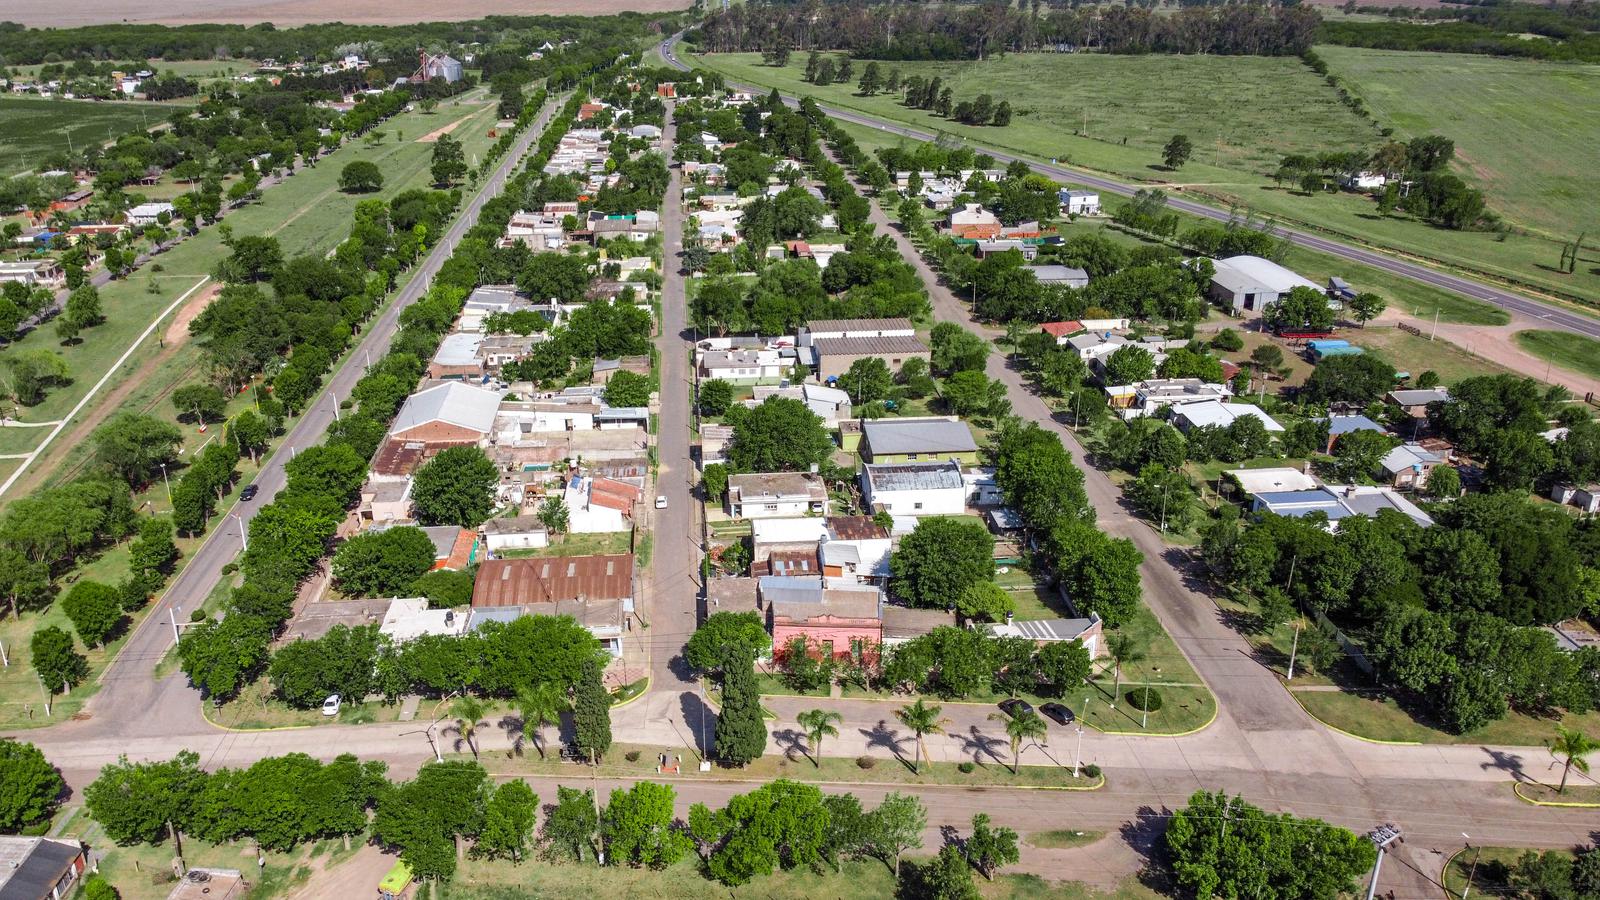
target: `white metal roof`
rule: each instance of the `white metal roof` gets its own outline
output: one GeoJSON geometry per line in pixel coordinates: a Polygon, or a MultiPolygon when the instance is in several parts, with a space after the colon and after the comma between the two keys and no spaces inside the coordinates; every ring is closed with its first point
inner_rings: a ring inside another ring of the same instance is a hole
{"type": "Polygon", "coordinates": [[[390,434],[397,434],[432,422],[441,421],[485,434],[491,431],[501,400],[500,392],[478,388],[459,382],[450,382],[418,392],[408,397],[395,419],[390,434]]]}

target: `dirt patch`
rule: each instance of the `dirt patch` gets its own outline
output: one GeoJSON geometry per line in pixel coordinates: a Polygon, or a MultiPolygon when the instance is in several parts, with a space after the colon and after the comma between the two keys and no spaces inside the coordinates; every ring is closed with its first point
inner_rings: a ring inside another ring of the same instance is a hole
{"type": "Polygon", "coordinates": [[[189,325],[221,291],[222,285],[214,282],[212,285],[200,292],[181,308],[177,312],[163,339],[164,344],[168,347],[177,348],[190,338],[189,325]]]}
{"type": "Polygon", "coordinates": [[[358,849],[352,857],[330,866],[326,855],[313,860],[309,864],[310,871],[306,881],[286,895],[286,900],[309,900],[327,897],[356,897],[371,895],[397,859],[396,855],[384,853],[375,846],[367,845],[358,849]]]}
{"type": "Polygon", "coordinates": [[[349,24],[393,25],[437,21],[464,21],[494,15],[519,16],[558,15],[610,15],[627,11],[650,13],[686,9],[692,4],[686,0],[469,0],[445,6],[420,0],[347,0],[335,5],[319,0],[267,0],[182,0],[153,6],[141,0],[104,0],[93,4],[41,4],[19,5],[6,11],[6,18],[34,27],[68,27],[113,23],[197,24],[206,23],[254,25],[264,23],[287,26],[337,21],[349,24]]]}
{"type": "Polygon", "coordinates": [[[431,143],[435,142],[442,136],[450,133],[476,115],[476,113],[472,113],[431,132],[417,139],[416,143],[431,143]]]}

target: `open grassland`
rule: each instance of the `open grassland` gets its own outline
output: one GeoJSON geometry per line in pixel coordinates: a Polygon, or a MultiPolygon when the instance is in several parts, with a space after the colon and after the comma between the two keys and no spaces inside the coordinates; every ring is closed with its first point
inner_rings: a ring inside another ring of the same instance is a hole
{"type": "Polygon", "coordinates": [[[1520,349],[1561,367],[1593,377],[1600,377],[1600,341],[1573,333],[1548,330],[1526,330],[1515,333],[1514,339],[1520,349]]]}
{"type": "MultiPolygon", "coordinates": [[[[1567,714],[1559,718],[1539,718],[1514,711],[1478,730],[1457,734],[1435,728],[1415,718],[1390,697],[1354,693],[1347,690],[1313,690],[1293,691],[1295,697],[1312,716],[1333,727],[1361,737],[1379,741],[1439,744],[1483,744],[1493,746],[1539,746],[1553,739],[1557,723],[1592,734],[1600,730],[1600,711],[1581,715],[1567,714]]],[[[1543,782],[1559,780],[1559,771],[1545,771],[1542,762],[1526,774],[1543,782]]]]}
{"type": "MultiPolygon", "coordinates": [[[[690,58],[735,80],[820,100],[1042,161],[1052,160],[1190,194],[1218,206],[1252,210],[1270,219],[1381,248],[1397,250],[1416,259],[1600,306],[1600,246],[1586,250],[1574,275],[1558,274],[1561,240],[1519,230],[1508,233],[1452,231],[1427,225],[1402,214],[1380,215],[1371,199],[1346,192],[1308,195],[1270,179],[1279,154],[1288,152],[1372,149],[1382,140],[1375,124],[1344,108],[1331,88],[1297,60],[1244,57],[1127,57],[1092,54],[1011,55],[975,63],[880,63],[905,74],[941,75],[962,100],[987,92],[1011,102],[1018,115],[1007,128],[967,126],[902,106],[894,95],[857,96],[855,83],[818,87],[802,80],[805,54],[796,54],[786,69],[761,65],[759,54],[713,54],[690,58]],[[1176,132],[1187,133],[1195,147],[1191,160],[1175,173],[1162,168],[1160,147],[1176,132]]],[[[1505,128],[1507,147],[1542,140],[1541,133],[1505,128]]],[[[1500,208],[1500,196],[1489,194],[1490,209],[1500,208]]],[[[1461,140],[1453,127],[1445,135],[1461,140]]]]}
{"type": "Polygon", "coordinates": [[[1593,203],[1600,186],[1600,65],[1517,60],[1464,54],[1403,52],[1324,46],[1317,51],[1401,138],[1438,132],[1454,139],[1463,172],[1485,189],[1495,209],[1510,222],[1570,239],[1582,230],[1600,231],[1600,212],[1593,203]]]}
{"type": "Polygon", "coordinates": [[[36,170],[40,156],[57,151],[67,152],[70,147],[80,148],[112,141],[132,129],[161,123],[171,111],[167,107],[145,103],[100,102],[0,95],[0,168],[0,178],[36,170]]]}
{"type": "Polygon", "coordinates": [[[1425,371],[1434,371],[1447,386],[1470,377],[1507,374],[1507,369],[1442,339],[1431,341],[1394,327],[1370,326],[1364,329],[1349,329],[1341,333],[1352,343],[1363,347],[1391,364],[1399,371],[1409,372],[1414,377],[1425,371]]]}

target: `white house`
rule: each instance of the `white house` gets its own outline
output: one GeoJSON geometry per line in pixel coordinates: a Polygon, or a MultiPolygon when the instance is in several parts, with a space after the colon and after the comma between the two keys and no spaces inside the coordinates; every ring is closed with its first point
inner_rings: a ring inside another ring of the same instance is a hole
{"type": "Polygon", "coordinates": [[[548,531],[536,516],[527,515],[515,517],[489,519],[481,528],[488,549],[492,554],[507,550],[536,549],[548,546],[548,531]]]}
{"type": "Polygon", "coordinates": [[[730,381],[745,381],[782,378],[791,365],[777,349],[752,349],[709,350],[702,353],[699,366],[702,377],[730,381]]]}
{"type": "Polygon", "coordinates": [[[430,609],[427,598],[398,598],[391,601],[379,630],[380,634],[388,638],[395,644],[402,644],[426,635],[459,635],[465,632],[467,625],[467,615],[450,609],[430,609]]]}
{"type": "Polygon", "coordinates": [[[1101,213],[1100,195],[1096,192],[1080,190],[1060,189],[1057,194],[1062,213],[1070,215],[1080,215],[1095,216],[1101,213]]]}
{"type": "Polygon", "coordinates": [[[132,225],[141,226],[157,224],[161,215],[166,214],[170,219],[174,214],[175,209],[174,204],[167,202],[148,202],[133,207],[127,211],[126,216],[127,222],[132,225]]]}
{"type": "Polygon", "coordinates": [[[1209,292],[1211,298],[1241,312],[1260,312],[1297,287],[1306,287],[1323,294],[1323,287],[1279,264],[1260,257],[1245,255],[1240,255],[1213,261],[1214,271],[1209,292]]]}
{"type": "Polygon", "coordinates": [[[1172,418],[1174,425],[1183,431],[1208,426],[1225,427],[1242,418],[1253,416],[1261,421],[1268,432],[1277,433],[1286,429],[1258,407],[1250,404],[1216,400],[1215,399],[1177,405],[1174,409],[1172,418]]]}
{"type": "Polygon", "coordinates": [[[1197,378],[1152,379],[1125,386],[1114,386],[1105,388],[1110,404],[1126,420],[1152,415],[1170,406],[1206,403],[1219,403],[1232,396],[1231,388],[1224,384],[1206,383],[1197,378]]]}
{"type": "Polygon", "coordinates": [[[965,511],[967,493],[959,461],[946,461],[927,463],[867,464],[860,475],[864,506],[869,509],[881,507],[896,516],[959,515],[965,511]]]}
{"type": "Polygon", "coordinates": [[[761,518],[789,518],[826,513],[828,502],[827,489],[820,476],[810,473],[754,473],[729,476],[726,501],[729,513],[736,518],[754,519],[761,518]]]}
{"type": "Polygon", "coordinates": [[[813,346],[815,339],[894,337],[915,337],[915,328],[908,318],[880,319],[813,320],[799,330],[797,340],[800,346],[813,346]]]}
{"type": "Polygon", "coordinates": [[[587,431],[594,429],[599,406],[591,404],[519,401],[502,404],[493,424],[495,443],[513,446],[538,434],[556,432],[587,431]]]}
{"type": "Polygon", "coordinates": [[[1363,170],[1343,173],[1338,178],[1339,184],[1347,190],[1360,191],[1376,190],[1385,187],[1388,178],[1382,173],[1363,170]]]}

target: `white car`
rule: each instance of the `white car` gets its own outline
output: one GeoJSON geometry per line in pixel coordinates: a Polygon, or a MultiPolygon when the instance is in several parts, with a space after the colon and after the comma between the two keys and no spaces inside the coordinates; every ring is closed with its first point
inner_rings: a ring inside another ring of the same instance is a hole
{"type": "Polygon", "coordinates": [[[322,715],[329,717],[337,716],[340,710],[342,698],[340,694],[335,693],[327,697],[322,705],[322,715]]]}
{"type": "Polygon", "coordinates": [[[655,509],[665,509],[668,505],[667,497],[664,495],[658,495],[655,501],[655,509]]]}

